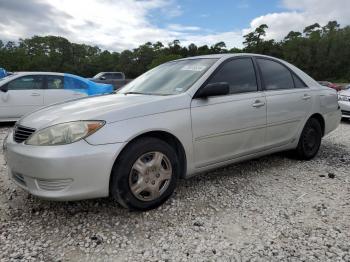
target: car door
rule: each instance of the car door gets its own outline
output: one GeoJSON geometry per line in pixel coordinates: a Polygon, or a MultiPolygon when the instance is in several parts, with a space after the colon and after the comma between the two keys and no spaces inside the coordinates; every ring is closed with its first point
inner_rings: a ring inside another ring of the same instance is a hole
{"type": "Polygon", "coordinates": [[[204,85],[221,82],[227,82],[230,87],[230,94],[223,96],[209,97],[205,99],[193,99],[191,105],[192,126],[195,164],[197,168],[205,167],[214,164],[232,160],[235,158],[257,152],[263,149],[265,144],[264,142],[266,127],[266,110],[264,93],[259,90],[259,86],[253,61],[249,56],[242,58],[235,58],[224,62],[213,74],[204,85]]]}
{"type": "Polygon", "coordinates": [[[112,73],[106,73],[104,76],[106,80],[103,82],[107,84],[112,84],[114,80],[114,74],[112,73]]]}
{"type": "Polygon", "coordinates": [[[272,148],[282,146],[295,141],[298,131],[309,113],[312,105],[311,101],[312,95],[310,90],[302,80],[293,72],[283,64],[275,60],[264,58],[257,58],[257,63],[260,69],[265,94],[267,103],[267,123],[266,142],[267,146],[272,148]]]}
{"type": "Polygon", "coordinates": [[[115,90],[119,88],[123,85],[124,81],[124,77],[123,74],[119,73],[112,73],[112,77],[113,77],[111,80],[110,84],[112,84],[115,90]]]}
{"type": "Polygon", "coordinates": [[[0,92],[0,119],[16,119],[21,117],[26,114],[39,108],[43,106],[43,89],[44,77],[40,75],[25,75],[17,78],[5,84],[0,92]]]}
{"type": "Polygon", "coordinates": [[[66,77],[62,75],[47,75],[46,78],[46,86],[44,94],[44,104],[47,105],[70,100],[85,96],[84,92],[79,92],[79,90],[76,86],[73,78],[69,77],[66,77]]]}

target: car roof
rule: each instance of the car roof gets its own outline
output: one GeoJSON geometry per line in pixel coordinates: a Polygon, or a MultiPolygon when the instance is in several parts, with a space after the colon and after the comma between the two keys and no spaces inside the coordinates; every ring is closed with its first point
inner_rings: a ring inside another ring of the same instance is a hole
{"type": "Polygon", "coordinates": [[[18,76],[35,75],[55,75],[64,76],[64,73],[50,72],[35,72],[37,71],[33,72],[28,71],[22,72],[23,71],[19,72],[14,72],[13,74],[18,76]]]}
{"type": "Polygon", "coordinates": [[[100,74],[103,73],[101,74],[110,73],[116,73],[123,74],[123,72],[111,71],[107,72],[101,72],[97,73],[100,74]]]}
{"type": "Polygon", "coordinates": [[[205,55],[190,57],[179,59],[176,61],[183,60],[195,59],[204,58],[213,58],[217,59],[234,57],[247,56],[253,57],[257,57],[274,58],[272,59],[280,60],[280,59],[270,56],[258,54],[252,53],[227,53],[223,54],[217,54],[205,55]]]}

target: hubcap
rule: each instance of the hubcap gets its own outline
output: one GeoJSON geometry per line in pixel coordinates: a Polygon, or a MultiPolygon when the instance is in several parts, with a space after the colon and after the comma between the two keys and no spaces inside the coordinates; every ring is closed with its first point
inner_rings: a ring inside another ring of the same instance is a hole
{"type": "Polygon", "coordinates": [[[165,192],[169,185],[172,175],[172,167],[170,162],[167,156],[160,152],[150,152],[143,155],[136,160],[132,167],[129,177],[129,184],[131,191],[136,198],[143,201],[150,201],[154,200],[158,198],[165,192]]]}

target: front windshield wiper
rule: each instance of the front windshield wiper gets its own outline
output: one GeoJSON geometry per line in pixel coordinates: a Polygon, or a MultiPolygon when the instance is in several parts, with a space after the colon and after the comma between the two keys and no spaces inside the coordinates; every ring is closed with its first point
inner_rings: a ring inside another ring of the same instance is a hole
{"type": "Polygon", "coordinates": [[[151,95],[151,94],[139,92],[134,92],[130,91],[132,92],[127,92],[123,93],[124,95],[133,94],[147,95],[151,95]]]}
{"type": "MultiPolygon", "coordinates": [[[[134,94],[145,95],[160,96],[164,96],[173,95],[171,94],[167,94],[151,93],[147,93],[137,92],[129,91],[131,92],[119,93],[122,94],[126,95],[130,94],[134,94]]],[[[118,91],[115,92],[118,94],[118,91]]]]}

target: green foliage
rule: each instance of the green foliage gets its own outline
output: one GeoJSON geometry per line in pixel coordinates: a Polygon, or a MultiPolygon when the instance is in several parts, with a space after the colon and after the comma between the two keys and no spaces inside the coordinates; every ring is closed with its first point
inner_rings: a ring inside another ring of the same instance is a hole
{"type": "Polygon", "coordinates": [[[270,55],[286,60],[302,69],[315,78],[321,80],[350,80],[350,26],[341,28],[335,20],[322,27],[318,23],[308,26],[301,32],[290,31],[282,41],[265,39],[268,26],[264,24],[244,36],[244,49],[233,48],[228,50],[224,42],[219,42],[211,46],[197,46],[193,43],[187,46],[182,46],[180,40],[175,40],[165,45],[159,41],[154,43],[146,43],[132,50],[126,50],[119,52],[102,51],[99,47],[82,44],[71,43],[67,39],[57,36],[37,36],[27,39],[21,39],[17,42],[4,42],[0,40],[0,66],[5,68],[9,71],[43,71],[66,72],[88,77],[92,76],[101,71],[123,71],[128,78],[134,78],[146,71],[165,62],[186,57],[222,53],[235,53],[246,52],[270,55]]]}
{"type": "Polygon", "coordinates": [[[287,35],[282,41],[277,42],[273,40],[265,40],[261,37],[266,35],[267,25],[262,25],[253,32],[246,35],[244,43],[245,47],[243,51],[247,52],[271,55],[285,60],[297,66],[316,79],[321,80],[328,80],[332,81],[343,80],[350,81],[350,27],[348,26],[341,28],[336,21],[330,21],[326,26],[322,27],[317,23],[306,27],[303,31],[303,33],[291,31],[287,35]]]}
{"type": "MultiPolygon", "coordinates": [[[[134,78],[154,67],[165,62],[185,57],[209,54],[228,52],[224,42],[219,42],[211,47],[205,46],[198,47],[194,44],[190,44],[187,48],[182,46],[179,40],[175,40],[166,46],[159,42],[152,43],[148,42],[132,50],[125,50],[120,53],[117,52],[103,51],[96,46],[72,43],[63,37],[53,36],[35,36],[28,39],[19,39],[18,43],[12,42],[3,43],[0,39],[0,66],[5,68],[9,71],[46,71],[71,73],[88,77],[92,76],[99,72],[106,71],[121,71],[125,73],[128,78],[134,78]]],[[[234,49],[234,52],[240,52],[238,50],[234,49]]]]}

